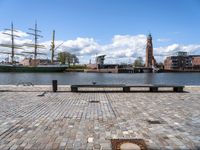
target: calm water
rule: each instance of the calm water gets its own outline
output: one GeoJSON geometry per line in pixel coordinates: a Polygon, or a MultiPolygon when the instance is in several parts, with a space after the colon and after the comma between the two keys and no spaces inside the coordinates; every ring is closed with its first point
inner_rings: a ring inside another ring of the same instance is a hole
{"type": "Polygon", "coordinates": [[[61,85],[70,84],[89,84],[93,82],[94,81],[100,84],[100,83],[105,84],[173,84],[194,85],[200,85],[200,73],[147,73],[127,74],[123,74],[101,73],[0,73],[0,83],[1,85],[10,84],[14,84],[14,85],[20,82],[32,82],[33,84],[40,85],[46,85],[51,84],[52,80],[58,80],[58,84],[63,84],[61,85]]]}

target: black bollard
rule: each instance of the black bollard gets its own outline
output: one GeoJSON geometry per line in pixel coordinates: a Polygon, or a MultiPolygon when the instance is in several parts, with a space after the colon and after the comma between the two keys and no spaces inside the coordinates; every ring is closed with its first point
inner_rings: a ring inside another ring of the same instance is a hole
{"type": "Polygon", "coordinates": [[[56,92],[57,90],[57,80],[52,80],[52,84],[53,92],[56,92]]]}

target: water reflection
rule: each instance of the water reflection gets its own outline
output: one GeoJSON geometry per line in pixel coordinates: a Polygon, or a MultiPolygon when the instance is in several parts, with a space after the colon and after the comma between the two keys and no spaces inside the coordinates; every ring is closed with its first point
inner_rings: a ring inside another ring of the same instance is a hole
{"type": "Polygon", "coordinates": [[[146,73],[145,75],[144,82],[146,84],[151,84],[155,83],[154,80],[155,74],[150,73],[146,73]]]}

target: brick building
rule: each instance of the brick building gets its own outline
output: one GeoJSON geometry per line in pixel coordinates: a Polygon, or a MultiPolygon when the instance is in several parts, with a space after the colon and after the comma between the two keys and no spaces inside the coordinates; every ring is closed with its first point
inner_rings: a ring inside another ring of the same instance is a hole
{"type": "Polygon", "coordinates": [[[156,62],[154,58],[153,51],[152,37],[150,33],[147,37],[146,53],[146,60],[145,67],[147,67],[152,68],[155,64],[156,62]]]}
{"type": "Polygon", "coordinates": [[[196,69],[200,70],[200,55],[198,56],[193,56],[192,59],[193,68],[196,69]]]}
{"type": "Polygon", "coordinates": [[[187,52],[178,52],[176,56],[171,56],[166,58],[164,62],[164,66],[165,70],[197,70],[199,69],[200,71],[200,55],[188,55],[187,52]]]}

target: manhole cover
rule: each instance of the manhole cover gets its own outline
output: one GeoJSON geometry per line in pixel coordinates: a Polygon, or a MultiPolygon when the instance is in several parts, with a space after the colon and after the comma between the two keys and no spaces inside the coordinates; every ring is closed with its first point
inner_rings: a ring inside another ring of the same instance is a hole
{"type": "Polygon", "coordinates": [[[112,146],[112,150],[147,150],[147,147],[143,139],[112,139],[111,142],[112,146]]]}
{"type": "Polygon", "coordinates": [[[91,100],[91,101],[88,102],[90,103],[99,103],[100,101],[91,100]]]}

